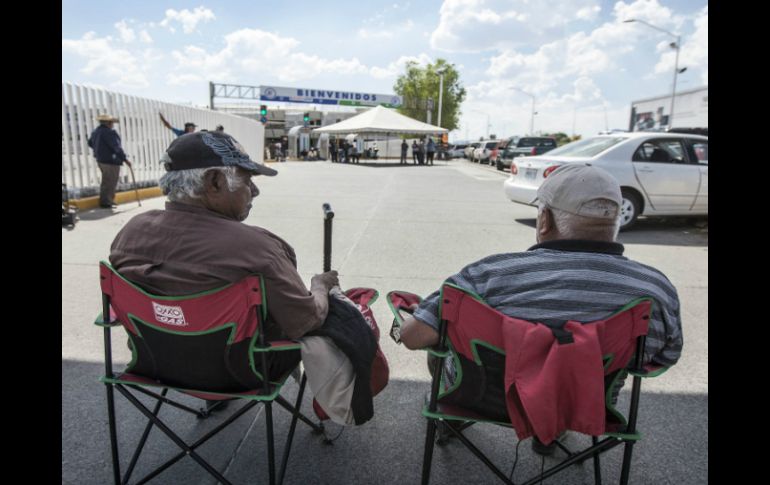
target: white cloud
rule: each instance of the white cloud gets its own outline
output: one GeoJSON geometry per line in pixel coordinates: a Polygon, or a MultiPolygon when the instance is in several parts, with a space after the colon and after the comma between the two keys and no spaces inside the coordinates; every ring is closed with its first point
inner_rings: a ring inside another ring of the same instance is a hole
{"type": "Polygon", "coordinates": [[[73,54],[84,58],[88,61],[81,71],[85,74],[102,76],[112,80],[114,86],[134,88],[140,88],[149,86],[146,74],[149,64],[139,63],[134,55],[129,50],[113,47],[113,40],[110,36],[98,38],[94,32],[87,32],[80,40],[62,39],[62,53],[73,54]]]}
{"type": "Polygon", "coordinates": [[[601,11],[601,7],[597,5],[590,7],[585,7],[581,9],[576,13],[576,17],[581,20],[585,20],[590,21],[595,20],[598,16],[599,12],[601,11]]]}
{"type": "Polygon", "coordinates": [[[430,36],[431,48],[453,52],[478,52],[491,49],[511,49],[522,43],[537,44],[552,40],[562,33],[566,25],[577,20],[589,18],[598,14],[599,0],[540,0],[535,2],[528,0],[445,0],[440,9],[439,24],[430,36]]]}
{"type": "Polygon", "coordinates": [[[140,39],[143,43],[150,44],[154,41],[153,40],[149,33],[145,30],[142,30],[139,35],[140,39]]]}
{"type": "Polygon", "coordinates": [[[119,32],[121,39],[124,43],[130,43],[134,41],[136,37],[133,29],[129,28],[125,20],[121,20],[121,21],[115,24],[115,27],[119,32]]]}
{"type": "MultiPolygon", "coordinates": [[[[688,68],[688,74],[694,71],[700,71],[700,77],[699,82],[703,84],[708,84],[708,6],[705,6],[697,15],[693,22],[695,27],[694,33],[688,37],[683,37],[678,66],[688,68]]],[[[660,49],[663,53],[659,61],[655,67],[655,73],[660,74],[673,73],[676,51],[669,46],[669,41],[660,43],[664,46],[660,49]]]]}
{"type": "Polygon", "coordinates": [[[403,56],[389,64],[384,68],[376,66],[369,69],[369,74],[373,77],[379,79],[391,78],[395,79],[401,73],[405,72],[405,66],[407,62],[412,61],[423,67],[429,64],[433,61],[431,57],[426,54],[422,53],[418,56],[403,56]]]}
{"type": "MultiPolygon", "coordinates": [[[[627,4],[621,0],[614,5],[613,12],[619,22],[630,19],[642,20],[649,23],[668,30],[675,28],[681,19],[677,20],[670,9],[661,5],[657,0],[637,0],[632,3],[627,4]]],[[[650,27],[638,26],[639,29],[647,29],[650,27]]]]}
{"type": "Polygon", "coordinates": [[[188,34],[194,32],[198,23],[217,19],[210,9],[200,6],[191,11],[185,9],[178,11],[171,9],[166,10],[164,20],[160,22],[160,26],[167,27],[173,33],[175,30],[170,23],[175,22],[182,23],[183,31],[188,34]]]}
{"type": "Polygon", "coordinates": [[[166,78],[167,84],[171,86],[182,86],[190,83],[204,81],[204,80],[201,76],[193,74],[187,74],[177,75],[173,73],[169,73],[166,78]]]}
{"type": "Polygon", "coordinates": [[[348,59],[341,58],[333,59],[324,58],[295,51],[300,42],[290,37],[284,37],[256,29],[241,29],[225,36],[225,47],[218,52],[209,52],[202,48],[194,46],[187,46],[181,51],[173,51],[172,56],[177,61],[176,74],[167,79],[181,85],[194,79],[190,75],[195,75],[208,79],[223,81],[235,78],[241,74],[252,76],[256,74],[273,76],[282,81],[291,82],[313,78],[324,73],[347,75],[368,73],[369,69],[356,58],[348,59]]]}
{"type": "MultiPolygon", "coordinates": [[[[613,78],[613,72],[623,72],[639,54],[639,49],[651,49],[657,41],[659,45],[658,66],[650,64],[646,72],[651,79],[659,80],[673,72],[674,52],[668,44],[673,40],[641,24],[623,23],[624,19],[635,18],[674,32],[679,32],[691,25],[696,29],[692,35],[683,38],[679,66],[691,69],[700,69],[700,80],[707,83],[708,31],[708,11],[707,6],[691,18],[676,14],[655,0],[637,0],[630,3],[616,2],[611,15],[612,19],[589,30],[576,32],[545,42],[527,42],[538,47],[531,53],[501,44],[489,45],[498,52],[490,57],[484,80],[467,86],[468,97],[464,107],[463,123],[470,123],[470,134],[486,133],[486,118],[478,113],[489,113],[491,118],[510,125],[505,129],[515,133],[525,133],[529,128],[531,98],[510,88],[515,86],[535,95],[538,114],[535,118],[536,130],[567,130],[576,111],[577,115],[577,133],[591,134],[603,129],[606,123],[613,129],[627,124],[628,109],[625,103],[614,107],[606,101],[602,82],[613,78]]],[[[586,10],[577,9],[578,17],[589,17],[600,11],[586,6],[586,10]]],[[[479,12],[482,1],[469,1],[479,12]]]]}

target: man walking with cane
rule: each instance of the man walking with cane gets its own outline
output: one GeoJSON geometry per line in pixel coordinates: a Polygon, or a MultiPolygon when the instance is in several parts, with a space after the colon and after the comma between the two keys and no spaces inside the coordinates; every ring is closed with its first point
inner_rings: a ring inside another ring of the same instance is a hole
{"type": "Polygon", "coordinates": [[[88,138],[88,145],[92,148],[101,173],[101,179],[99,205],[102,208],[112,208],[117,207],[114,200],[121,165],[125,163],[131,169],[131,163],[127,158],[121,146],[121,138],[113,128],[114,124],[118,119],[109,115],[103,114],[96,117],[99,124],[88,138]]]}

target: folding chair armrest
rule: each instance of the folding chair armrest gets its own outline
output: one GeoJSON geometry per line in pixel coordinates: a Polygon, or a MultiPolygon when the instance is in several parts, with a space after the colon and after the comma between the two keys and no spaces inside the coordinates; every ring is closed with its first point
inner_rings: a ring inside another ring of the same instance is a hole
{"type": "Polygon", "coordinates": [[[646,378],[650,378],[659,376],[666,372],[669,368],[671,367],[653,363],[649,363],[644,365],[641,369],[629,369],[629,373],[633,376],[646,378]]]}
{"type": "Polygon", "coordinates": [[[426,347],[420,350],[426,350],[429,354],[430,354],[436,357],[443,358],[450,357],[452,354],[450,350],[443,351],[439,351],[437,347],[426,347]]]}
{"type": "Polygon", "coordinates": [[[121,324],[119,320],[114,320],[107,322],[104,321],[102,312],[101,311],[94,322],[95,325],[103,327],[113,327],[120,326],[121,324]]]}
{"type": "Polygon", "coordinates": [[[267,346],[263,347],[256,345],[252,348],[256,352],[271,352],[278,351],[299,350],[301,347],[300,343],[292,340],[276,340],[276,341],[267,342],[267,346]]]}
{"type": "Polygon", "coordinates": [[[398,296],[403,301],[408,301],[413,298],[417,304],[423,300],[419,295],[407,292],[395,290],[388,293],[386,297],[388,305],[394,317],[389,334],[393,341],[397,344],[401,344],[400,333],[404,319],[402,312],[412,315],[413,309],[409,308],[401,303],[393,303],[394,296],[398,296]]]}

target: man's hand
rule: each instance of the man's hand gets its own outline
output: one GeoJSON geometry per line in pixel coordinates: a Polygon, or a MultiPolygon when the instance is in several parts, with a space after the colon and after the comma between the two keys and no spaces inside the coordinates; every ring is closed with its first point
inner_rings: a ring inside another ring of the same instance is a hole
{"type": "Polygon", "coordinates": [[[333,286],[339,286],[338,272],[336,270],[332,270],[324,273],[314,275],[311,279],[311,289],[314,287],[322,287],[326,289],[326,291],[330,290],[333,286]]]}
{"type": "Polygon", "coordinates": [[[171,125],[168,122],[164,117],[160,111],[159,114],[161,120],[165,127],[171,129],[171,125]]]}

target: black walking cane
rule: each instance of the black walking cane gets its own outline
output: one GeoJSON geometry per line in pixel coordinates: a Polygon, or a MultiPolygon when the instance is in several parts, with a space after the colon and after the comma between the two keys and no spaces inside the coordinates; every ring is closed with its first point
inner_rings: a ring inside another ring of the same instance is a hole
{"type": "Polygon", "coordinates": [[[332,233],[332,220],[334,216],[334,213],[331,208],[329,203],[324,203],[322,206],[324,213],[324,250],[323,271],[327,272],[331,270],[331,255],[332,233]]]}

